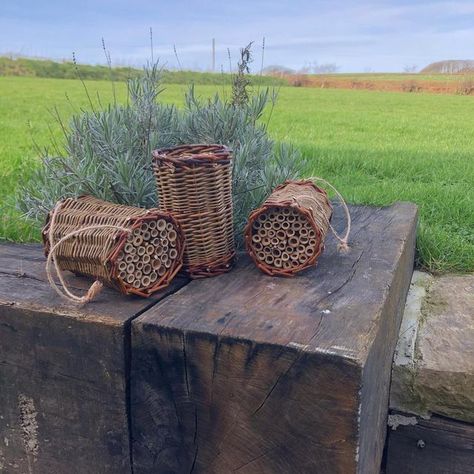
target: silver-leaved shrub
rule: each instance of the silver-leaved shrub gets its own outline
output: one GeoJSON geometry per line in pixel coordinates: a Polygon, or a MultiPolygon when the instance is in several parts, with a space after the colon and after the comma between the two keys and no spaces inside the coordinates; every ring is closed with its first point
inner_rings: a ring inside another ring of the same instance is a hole
{"type": "Polygon", "coordinates": [[[137,206],[152,207],[159,204],[151,164],[152,149],[187,143],[215,143],[229,145],[234,152],[233,189],[236,241],[242,244],[242,231],[250,211],[259,206],[275,186],[286,180],[298,177],[304,165],[303,157],[290,145],[278,143],[271,139],[261,118],[267,105],[277,98],[267,89],[259,91],[243,103],[236,104],[216,94],[211,100],[202,101],[197,98],[193,87],[186,93],[184,110],[162,103],[158,100],[162,89],[160,69],[156,65],[145,68],[143,76],[128,81],[128,99],[126,105],[114,104],[100,110],[93,110],[73,116],[68,127],[64,127],[64,152],[59,156],[42,155],[42,162],[31,179],[19,192],[18,203],[25,216],[43,222],[47,213],[60,198],[88,194],[113,202],[137,206]]]}

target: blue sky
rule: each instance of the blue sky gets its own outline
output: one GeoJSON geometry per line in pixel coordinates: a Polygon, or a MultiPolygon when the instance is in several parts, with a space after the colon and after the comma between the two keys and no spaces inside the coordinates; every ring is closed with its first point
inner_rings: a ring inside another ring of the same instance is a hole
{"type": "Polygon", "coordinates": [[[406,65],[424,66],[433,61],[444,59],[474,59],[474,0],[436,1],[335,1],[307,0],[260,1],[256,0],[220,1],[104,0],[0,0],[0,54],[11,53],[68,60],[74,50],[79,62],[104,63],[101,41],[103,36],[112,55],[112,62],[118,65],[142,65],[150,57],[149,28],[153,28],[155,56],[170,67],[178,67],[172,48],[175,43],[182,68],[208,69],[211,65],[211,39],[216,38],[216,66],[228,69],[227,47],[236,61],[238,48],[252,40],[256,41],[254,68],[259,69],[262,37],[266,39],[265,66],[277,64],[299,69],[309,62],[336,63],[342,72],[378,71],[383,72],[402,71],[406,65]]]}

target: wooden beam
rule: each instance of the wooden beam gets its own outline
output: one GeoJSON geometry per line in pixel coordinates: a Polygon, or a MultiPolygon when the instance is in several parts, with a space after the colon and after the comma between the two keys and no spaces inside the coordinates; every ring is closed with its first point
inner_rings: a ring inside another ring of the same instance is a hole
{"type": "MultiPolygon", "coordinates": [[[[474,425],[437,416],[433,416],[429,420],[418,417],[412,417],[415,421],[405,426],[401,425],[394,430],[390,430],[388,438],[387,463],[387,474],[435,474],[439,473],[462,474],[472,474],[474,470],[474,425]]],[[[391,416],[410,416],[393,411],[391,416]]]]}
{"type": "Polygon", "coordinates": [[[273,278],[260,273],[247,258],[241,258],[235,270],[218,278],[194,281],[141,315],[132,322],[132,431],[135,474],[163,472],[250,473],[375,473],[379,469],[385,437],[390,367],[405,299],[413,268],[417,213],[415,205],[400,203],[388,208],[351,207],[354,225],[351,252],[339,255],[331,238],[317,266],[292,279],[273,278]]]}
{"type": "MultiPolygon", "coordinates": [[[[13,473],[131,473],[128,416],[128,372],[130,360],[130,320],[185,283],[177,280],[174,285],[151,299],[127,298],[110,289],[104,289],[95,302],[82,307],[71,305],[59,298],[49,286],[44,271],[45,260],[40,246],[0,244],[0,472],[13,473]]],[[[91,281],[71,276],[67,279],[76,291],[87,288],[91,281]]]]}

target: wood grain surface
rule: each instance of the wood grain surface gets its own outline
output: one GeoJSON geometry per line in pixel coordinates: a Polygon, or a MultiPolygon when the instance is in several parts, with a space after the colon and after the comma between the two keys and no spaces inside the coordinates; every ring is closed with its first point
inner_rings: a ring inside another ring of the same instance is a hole
{"type": "MultiPolygon", "coordinates": [[[[177,280],[173,286],[148,300],[123,296],[111,289],[104,289],[95,302],[82,307],[72,305],[59,298],[49,286],[44,271],[45,260],[40,246],[0,244],[0,472],[20,474],[131,473],[129,444],[128,375],[130,356],[130,320],[183,284],[183,280],[177,280]]],[[[69,282],[76,291],[87,288],[90,281],[70,275],[69,282]]]]}
{"type": "Polygon", "coordinates": [[[429,420],[417,417],[416,425],[400,426],[395,430],[390,430],[388,438],[387,463],[387,474],[472,474],[474,470],[474,425],[438,416],[433,416],[429,420]]]}
{"type": "MultiPolygon", "coordinates": [[[[292,279],[275,278],[264,275],[255,268],[248,258],[241,258],[233,272],[216,278],[193,282],[154,306],[132,322],[131,406],[134,468],[135,474],[183,472],[206,473],[377,473],[380,467],[386,424],[390,367],[405,299],[413,268],[417,213],[415,205],[399,203],[387,208],[350,207],[354,222],[350,253],[337,254],[335,241],[330,237],[317,266],[292,279]]],[[[337,228],[341,224],[336,217],[334,221],[337,228]]]]}

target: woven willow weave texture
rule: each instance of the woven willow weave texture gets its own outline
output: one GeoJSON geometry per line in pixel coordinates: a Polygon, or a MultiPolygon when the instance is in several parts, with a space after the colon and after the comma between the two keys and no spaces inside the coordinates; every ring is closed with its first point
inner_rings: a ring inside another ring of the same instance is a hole
{"type": "Polygon", "coordinates": [[[90,227],[59,244],[55,254],[56,261],[60,269],[94,278],[126,294],[134,294],[146,297],[169,284],[182,266],[184,247],[184,236],[178,223],[170,214],[156,209],[144,209],[110,203],[91,196],[83,196],[78,198],[68,198],[58,203],[56,207],[52,243],[49,238],[52,210],[48,216],[47,221],[42,233],[45,251],[47,256],[53,244],[73,232],[79,231],[83,228],[90,227]]]}
{"type": "Polygon", "coordinates": [[[226,272],[231,268],[235,253],[233,230],[232,199],[232,153],[227,147],[220,145],[185,145],[177,147],[153,151],[153,166],[157,182],[160,209],[173,214],[179,222],[183,230],[186,242],[183,269],[193,278],[213,276],[226,272]]]}

